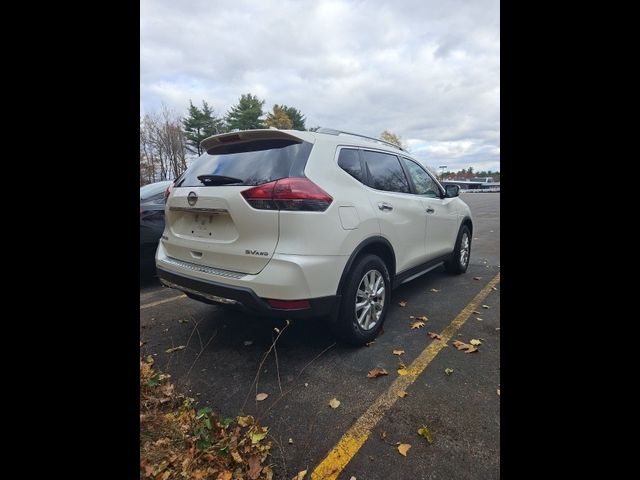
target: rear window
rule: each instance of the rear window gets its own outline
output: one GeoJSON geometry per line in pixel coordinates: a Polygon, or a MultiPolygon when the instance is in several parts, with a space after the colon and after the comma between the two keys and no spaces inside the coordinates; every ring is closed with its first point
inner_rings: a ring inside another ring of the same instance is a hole
{"type": "Polygon", "coordinates": [[[217,147],[202,155],[190,166],[177,186],[186,187],[206,186],[206,183],[197,178],[202,175],[228,177],[239,180],[234,183],[226,183],[232,185],[258,185],[283,178],[294,177],[302,177],[306,163],[313,145],[308,142],[296,142],[289,140],[279,139],[275,140],[261,140],[223,145],[217,147]]]}

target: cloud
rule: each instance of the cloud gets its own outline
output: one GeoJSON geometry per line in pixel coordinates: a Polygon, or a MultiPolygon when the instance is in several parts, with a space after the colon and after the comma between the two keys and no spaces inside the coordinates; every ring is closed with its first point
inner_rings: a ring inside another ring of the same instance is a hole
{"type": "Polygon", "coordinates": [[[456,1],[320,1],[309,2],[278,0],[219,2],[205,0],[185,3],[168,0],[141,0],[141,112],[158,110],[163,102],[181,114],[185,113],[190,98],[196,103],[206,100],[221,116],[236,102],[240,94],[250,92],[266,100],[266,110],[276,103],[294,106],[306,114],[308,126],[325,126],[377,136],[386,128],[411,141],[413,154],[425,164],[443,161],[477,168],[481,162],[499,166],[500,125],[499,2],[492,0],[456,1]]]}

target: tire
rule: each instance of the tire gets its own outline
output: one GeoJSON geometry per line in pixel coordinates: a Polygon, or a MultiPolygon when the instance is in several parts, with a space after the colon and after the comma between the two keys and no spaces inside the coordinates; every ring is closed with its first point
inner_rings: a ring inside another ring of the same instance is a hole
{"type": "Polygon", "coordinates": [[[382,328],[391,300],[391,285],[389,273],[385,264],[378,256],[367,254],[358,259],[348,274],[337,319],[331,326],[337,337],[346,342],[355,345],[363,345],[375,339],[382,328]],[[371,280],[379,285],[376,291],[368,291],[367,284],[371,280]],[[380,283],[384,283],[384,289],[380,290],[380,283]],[[357,317],[362,317],[359,323],[357,317]],[[366,293],[363,296],[360,292],[366,293]]]}
{"type": "Polygon", "coordinates": [[[471,249],[471,234],[469,229],[466,225],[462,225],[459,231],[456,241],[454,249],[451,255],[451,259],[445,263],[445,268],[447,272],[455,274],[461,274],[466,272],[469,264],[471,249]]]}

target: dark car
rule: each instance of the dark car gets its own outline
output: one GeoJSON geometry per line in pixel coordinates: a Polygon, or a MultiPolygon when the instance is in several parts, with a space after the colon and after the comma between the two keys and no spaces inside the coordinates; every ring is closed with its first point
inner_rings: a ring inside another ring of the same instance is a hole
{"type": "Polygon", "coordinates": [[[165,191],[174,181],[163,181],[147,185],[140,188],[140,259],[142,265],[153,265],[155,253],[158,245],[159,240],[164,230],[165,224],[164,214],[165,202],[165,191]]]}

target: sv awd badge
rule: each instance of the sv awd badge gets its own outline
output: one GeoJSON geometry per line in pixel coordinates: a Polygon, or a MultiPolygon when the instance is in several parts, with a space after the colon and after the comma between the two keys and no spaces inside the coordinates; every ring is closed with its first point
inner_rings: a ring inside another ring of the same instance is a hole
{"type": "Polygon", "coordinates": [[[267,256],[270,254],[267,252],[262,252],[255,250],[247,250],[249,249],[245,250],[245,254],[248,255],[267,256]]]}

